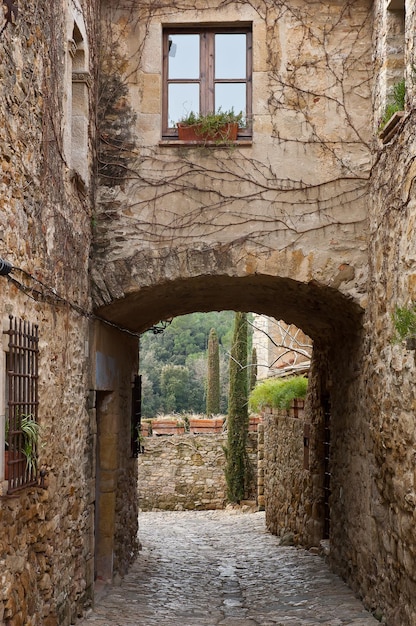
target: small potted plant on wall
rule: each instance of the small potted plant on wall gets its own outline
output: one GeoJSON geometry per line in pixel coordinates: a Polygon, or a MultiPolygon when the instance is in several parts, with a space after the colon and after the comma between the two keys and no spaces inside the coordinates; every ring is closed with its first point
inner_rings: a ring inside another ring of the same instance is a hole
{"type": "Polygon", "coordinates": [[[406,348],[410,350],[416,350],[416,305],[412,303],[408,306],[400,307],[396,306],[392,314],[392,319],[395,332],[392,341],[395,344],[405,342],[406,348]]]}
{"type": "Polygon", "coordinates": [[[217,144],[225,144],[236,141],[238,134],[238,129],[245,126],[243,114],[241,111],[236,114],[233,109],[226,111],[222,111],[220,107],[217,112],[213,113],[210,112],[204,115],[191,112],[177,123],[178,133],[178,139],[186,141],[209,142],[213,142],[217,144]]]}

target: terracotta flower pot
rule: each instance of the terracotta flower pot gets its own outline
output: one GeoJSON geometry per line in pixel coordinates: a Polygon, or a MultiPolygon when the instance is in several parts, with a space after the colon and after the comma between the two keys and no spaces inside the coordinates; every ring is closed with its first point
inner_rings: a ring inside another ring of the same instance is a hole
{"type": "Polygon", "coordinates": [[[25,473],[26,460],[23,454],[19,451],[12,451],[8,450],[5,450],[5,454],[4,459],[5,459],[4,466],[4,480],[9,480],[9,476],[11,475],[12,479],[24,474],[25,473]],[[9,465],[9,461],[13,462],[12,466],[9,465]],[[10,474],[10,467],[12,467],[12,473],[10,474]],[[18,463],[15,462],[18,461],[18,463]]]}
{"type": "Polygon", "coordinates": [[[224,125],[223,127],[213,134],[207,132],[203,132],[200,124],[186,125],[178,122],[178,139],[185,141],[192,141],[205,142],[210,141],[219,143],[233,141],[237,141],[238,131],[238,123],[229,123],[224,125]]]}
{"type": "Polygon", "coordinates": [[[195,434],[206,434],[221,433],[223,428],[223,422],[222,418],[212,418],[210,419],[190,419],[190,433],[195,434]]]}
{"type": "Polygon", "coordinates": [[[184,426],[175,420],[154,420],[152,423],[152,431],[153,435],[165,435],[184,434],[184,426]]]}

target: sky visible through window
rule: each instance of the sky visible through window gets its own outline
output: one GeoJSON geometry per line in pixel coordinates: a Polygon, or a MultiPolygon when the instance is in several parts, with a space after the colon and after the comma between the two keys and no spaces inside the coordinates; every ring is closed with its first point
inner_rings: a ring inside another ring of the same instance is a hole
{"type": "Polygon", "coordinates": [[[215,102],[214,107],[216,112],[221,108],[224,112],[233,109],[237,113],[241,111],[246,112],[246,50],[247,42],[245,33],[215,33],[214,38],[214,70],[213,85],[204,84],[205,76],[201,75],[201,69],[205,61],[201,57],[201,34],[195,33],[187,34],[170,34],[169,41],[168,77],[169,82],[168,87],[168,112],[169,126],[173,126],[182,118],[186,116],[192,111],[197,114],[208,111],[201,111],[201,95],[205,89],[213,89],[215,102]]]}

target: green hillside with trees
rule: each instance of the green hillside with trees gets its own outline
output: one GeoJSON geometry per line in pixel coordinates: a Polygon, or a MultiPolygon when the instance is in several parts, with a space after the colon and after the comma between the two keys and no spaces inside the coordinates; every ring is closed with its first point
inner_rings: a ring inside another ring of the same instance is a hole
{"type": "Polygon", "coordinates": [[[208,360],[208,342],[211,329],[215,329],[219,346],[220,382],[220,412],[226,413],[228,402],[229,353],[231,346],[235,313],[230,310],[221,312],[197,313],[178,317],[173,319],[171,324],[161,334],[145,333],[140,338],[140,372],[142,376],[143,397],[142,402],[142,417],[151,418],[158,414],[177,412],[206,413],[206,391],[208,360]]]}

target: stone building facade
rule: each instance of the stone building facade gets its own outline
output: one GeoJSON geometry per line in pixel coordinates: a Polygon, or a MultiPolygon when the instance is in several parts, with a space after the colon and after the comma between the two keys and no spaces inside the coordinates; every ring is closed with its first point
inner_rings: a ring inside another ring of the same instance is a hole
{"type": "Polygon", "coordinates": [[[116,570],[124,572],[134,553],[138,509],[125,503],[120,494],[135,485],[137,470],[130,456],[130,416],[126,424],[114,418],[115,409],[111,405],[113,391],[117,390],[119,413],[129,411],[132,373],[137,365],[137,341],[101,324],[91,316],[89,267],[95,199],[96,81],[97,3],[74,0],[51,3],[20,1],[6,13],[0,38],[0,129],[0,257],[13,266],[0,277],[1,348],[0,353],[0,624],[18,626],[55,626],[73,623],[92,599],[94,580],[97,576],[108,577],[109,553],[116,570]],[[25,460],[16,462],[23,446],[20,425],[24,414],[37,418],[40,430],[37,454],[37,480],[30,480],[25,460]],[[13,466],[4,461],[14,448],[13,466]],[[116,437],[126,428],[128,436],[116,437]]]}
{"type": "Polygon", "coordinates": [[[268,316],[256,314],[252,324],[253,331],[252,344],[256,350],[257,366],[257,381],[274,376],[285,376],[303,372],[309,369],[313,346],[311,339],[300,329],[286,323],[282,320],[276,320],[268,316]]]}
{"type": "MultiPolygon", "coordinates": [[[[392,317],[396,307],[411,306],[415,299],[414,200],[414,84],[416,7],[413,0],[299,0],[231,2],[144,0],[61,0],[57,3],[5,2],[5,21],[0,40],[1,138],[0,256],[14,265],[8,276],[0,276],[2,330],[8,332],[9,317],[36,326],[39,334],[36,409],[41,430],[38,454],[44,482],[7,495],[3,479],[0,506],[0,621],[16,625],[69,625],[92,599],[94,578],[111,579],[115,571],[124,573],[136,549],[137,517],[136,485],[137,465],[130,448],[135,415],[132,388],[138,362],[138,334],[163,319],[190,312],[227,309],[260,312],[299,327],[315,342],[305,420],[310,426],[310,500],[316,503],[313,517],[307,513],[302,531],[305,543],[314,543],[325,534],[323,440],[325,428],[330,430],[330,534],[332,564],[389,626],[411,626],[416,622],[414,422],[414,355],[405,342],[394,344],[392,317]],[[185,84],[198,84],[207,76],[211,82],[201,84],[206,106],[216,88],[226,104],[229,92],[245,105],[248,123],[233,146],[181,144],[171,123],[170,96],[183,90],[182,106],[192,97],[185,84]],[[383,144],[377,131],[391,88],[403,75],[406,80],[405,114],[383,144]],[[226,38],[245,60],[244,76],[230,68],[216,74],[209,60],[215,34],[226,38]],[[183,37],[197,34],[205,72],[197,77],[180,73],[183,37]]],[[[1,449],[4,445],[11,338],[6,333],[0,358],[1,449]]]]}

